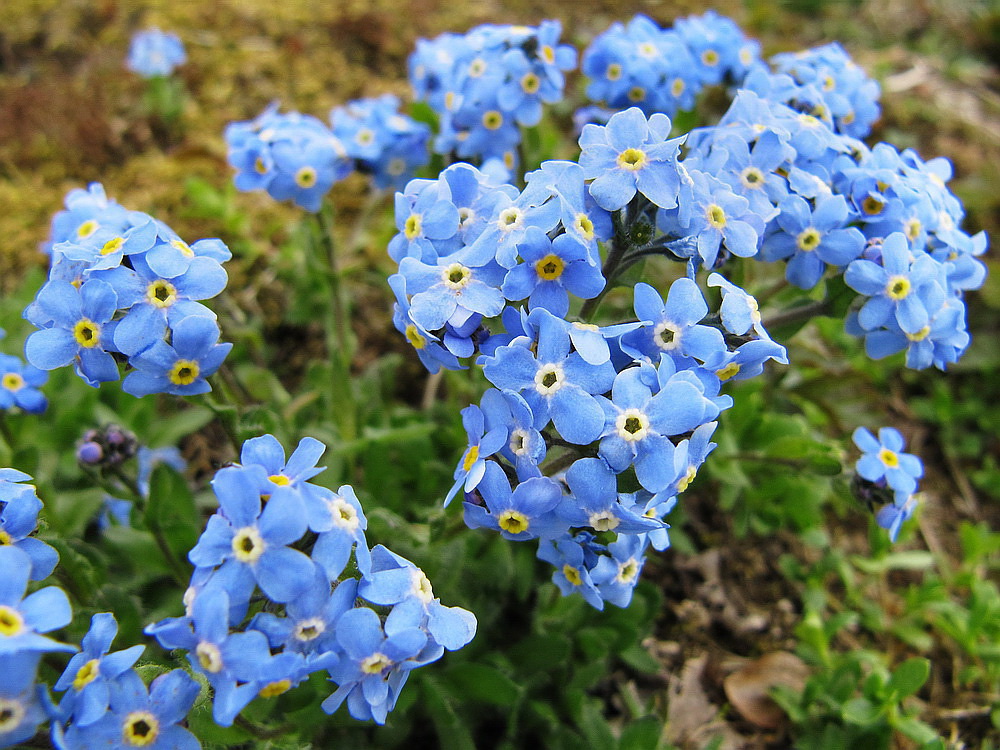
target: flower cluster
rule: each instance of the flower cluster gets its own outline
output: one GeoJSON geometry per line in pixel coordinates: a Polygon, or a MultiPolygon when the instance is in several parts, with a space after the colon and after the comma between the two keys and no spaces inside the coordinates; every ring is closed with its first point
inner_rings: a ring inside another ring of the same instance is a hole
{"type": "Polygon", "coordinates": [[[410,80],[417,99],[427,101],[441,119],[433,150],[443,154],[455,154],[463,159],[498,160],[509,170],[517,164],[516,149],[521,139],[519,126],[533,126],[541,120],[543,103],[553,103],[562,98],[565,81],[564,73],[576,66],[576,52],[572,47],[558,44],[562,25],[557,21],[544,21],[537,27],[496,25],[480,25],[465,34],[444,34],[432,40],[418,40],[416,49],[409,59],[410,80]]]}
{"type": "Polygon", "coordinates": [[[894,428],[886,427],[879,429],[877,438],[866,428],[858,427],[853,434],[853,441],[862,454],[856,465],[856,471],[859,478],[854,492],[870,499],[884,499],[884,495],[891,492],[891,500],[878,510],[876,518],[878,524],[889,531],[891,540],[895,542],[902,524],[912,516],[917,506],[917,500],[914,494],[917,489],[917,480],[923,476],[923,465],[918,457],[904,452],[905,442],[900,432],[894,428]]]}
{"type": "Polygon", "coordinates": [[[333,109],[330,116],[333,134],[340,140],[349,156],[355,160],[355,170],[365,174],[371,174],[373,183],[378,190],[395,190],[402,189],[417,167],[426,164],[429,158],[428,145],[431,129],[426,125],[399,113],[400,104],[398,99],[390,94],[375,98],[358,100],[333,109]]]}
{"type": "Polygon", "coordinates": [[[93,183],[87,191],[74,190],[66,198],[66,209],[54,217],[50,244],[51,262],[48,279],[23,315],[39,329],[27,338],[25,353],[30,364],[44,371],[72,364],[79,375],[91,386],[120,379],[119,362],[126,362],[129,370],[121,388],[135,397],[158,392],[189,395],[210,391],[206,377],[217,371],[232,345],[220,343],[215,314],[200,302],[220,294],[228,280],[222,265],[232,254],[219,239],[205,239],[188,245],[170,228],[145,213],[130,211],[107,199],[101,186],[93,183]]]}
{"type": "Polygon", "coordinates": [[[370,550],[365,537],[367,521],[352,488],[346,484],[336,492],[310,482],[323,468],[315,466],[325,447],[316,439],[304,438],[288,459],[276,438],[267,435],[244,442],[239,464],[219,470],[211,484],[221,506],[188,556],[196,568],[185,598],[187,615],[155,623],[146,629],[167,649],[186,649],[190,663],[213,687],[213,715],[216,722],[227,727],[253,698],[272,698],[285,693],[314,672],[325,670],[338,687],[322,704],[332,714],[345,700],[353,717],[384,723],[412,669],[440,658],[445,649],[459,649],[472,639],[477,624],[473,615],[462,609],[445,607],[434,596],[428,578],[413,564],[380,545],[370,550]]]}
{"type": "MultiPolygon", "coordinates": [[[[985,233],[971,236],[959,228],[965,214],[959,201],[946,187],[952,168],[945,158],[924,161],[911,148],[901,152],[885,142],[870,148],[856,138],[836,132],[823,119],[742,89],[718,126],[694,132],[687,140],[689,151],[682,163],[696,185],[722,182],[765,223],[759,256],[764,261],[784,261],[788,280],[803,289],[813,288],[831,271],[844,274],[846,284],[862,295],[858,311],[847,318],[848,331],[865,338],[868,354],[877,359],[906,349],[908,366],[919,369],[955,362],[968,345],[963,294],[983,284],[987,268],[978,258],[988,247],[985,233]]],[[[659,225],[673,237],[683,234],[661,218],[659,225]]],[[[723,243],[737,255],[751,255],[728,243],[723,243]]],[[[713,258],[701,253],[706,265],[713,258]]]]}
{"type": "MultiPolygon", "coordinates": [[[[754,299],[715,273],[708,283],[722,288],[723,304],[713,317],[697,284],[689,277],[673,282],[665,300],[649,284],[635,287],[635,320],[604,328],[568,320],[571,296],[591,300],[604,290],[599,240],[607,240],[622,264],[656,244],[654,227],[658,215],[687,216],[691,227],[697,193],[678,160],[680,141],[669,138],[670,120],[664,115],[645,117],[637,107],[583,129],[581,163],[551,161],[527,176],[524,190],[497,184],[468,164],[451,165],[437,180],[417,180],[396,197],[397,234],[388,247],[400,270],[389,281],[397,296],[395,321],[429,369],[460,366],[459,359],[475,356],[494,387],[462,414],[469,441],[446,504],[462,489],[467,525],[494,529],[512,540],[539,540],[541,557],[557,567],[556,581],[565,593],[580,592],[592,605],[628,604],[647,546],[663,549],[669,542],[663,520],[712,448],[716,416],[732,402],[719,392],[724,381],[758,375],[767,359],[786,362],[784,349],[767,337],[754,299]],[[504,331],[489,330],[489,319],[501,321],[504,331]]],[[[727,239],[742,255],[755,253],[763,219],[754,218],[747,237],[739,228],[743,215],[753,216],[745,200],[734,208],[734,199],[701,212],[719,211],[728,230],[700,243],[693,229],[674,247],[701,247],[716,254],[727,239]]]]}
{"type": "Polygon", "coordinates": [[[769,60],[774,72],[762,63],[757,63],[747,75],[742,87],[753,91],[772,101],[781,102],[797,110],[814,116],[824,121],[836,132],[856,138],[865,138],[880,115],[879,103],[880,89],[878,83],[869,77],[862,68],[853,62],[840,44],[836,42],[796,53],[784,53],[776,55],[769,60]]]}
{"type": "Polygon", "coordinates": [[[234,184],[241,191],[265,190],[274,200],[291,200],[297,205],[311,212],[318,212],[323,199],[333,185],[355,171],[373,175],[374,185],[380,189],[402,187],[417,166],[426,163],[429,128],[398,112],[399,101],[394,97],[384,96],[377,99],[358,100],[331,110],[332,129],[316,117],[295,112],[280,113],[273,104],[253,120],[230,123],[225,132],[229,162],[237,171],[234,184]]]}
{"type": "Polygon", "coordinates": [[[583,53],[581,69],[590,80],[587,89],[587,98],[613,110],[636,106],[648,115],[658,112],[673,116],[676,112],[693,110],[697,94],[706,86],[722,83],[739,84],[749,68],[759,57],[759,44],[745,36],[732,20],[708,10],[704,15],[679,18],[673,28],[663,29],[646,16],[637,15],[626,25],[616,23],[594,39],[583,53]]]}
{"type": "Polygon", "coordinates": [[[187,58],[183,44],[177,35],[162,31],[156,27],[135,33],[132,38],[126,63],[128,68],[144,78],[152,78],[169,76],[175,68],[185,63],[187,58]]]}

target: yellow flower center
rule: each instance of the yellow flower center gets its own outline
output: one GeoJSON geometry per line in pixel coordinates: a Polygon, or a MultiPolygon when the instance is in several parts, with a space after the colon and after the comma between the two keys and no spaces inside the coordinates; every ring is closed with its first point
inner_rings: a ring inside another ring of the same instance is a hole
{"type": "Polygon", "coordinates": [[[297,623],[293,631],[294,638],[302,642],[308,642],[317,638],[325,631],[325,623],[318,617],[304,620],[297,623]]]}
{"type": "Polygon", "coordinates": [[[426,338],[421,335],[415,325],[411,323],[406,326],[404,335],[409,342],[414,348],[419,350],[424,348],[427,342],[426,338]]]}
{"type": "Polygon", "coordinates": [[[631,582],[638,575],[639,567],[639,563],[633,558],[630,559],[620,564],[616,578],[620,583],[627,584],[631,582]]]}
{"type": "Polygon", "coordinates": [[[89,319],[83,318],[76,323],[73,330],[75,340],[82,348],[93,348],[99,345],[101,327],[89,319]]]}
{"type": "Polygon", "coordinates": [[[591,527],[596,531],[601,532],[614,530],[620,523],[619,519],[613,515],[610,511],[605,510],[593,514],[589,517],[588,521],[591,527]]]}
{"type": "Polygon", "coordinates": [[[480,450],[478,445],[473,445],[468,448],[463,461],[462,466],[464,472],[468,473],[479,457],[480,450]]]}
{"type": "Polygon", "coordinates": [[[709,49],[702,52],[701,59],[706,66],[713,67],[719,63],[720,59],[719,52],[709,49]]]}
{"type": "Polygon", "coordinates": [[[335,495],[332,499],[328,500],[327,504],[334,522],[338,527],[352,532],[357,529],[360,524],[360,520],[357,511],[354,506],[338,495],[335,495]]]}
{"type": "Polygon", "coordinates": [[[684,477],[678,482],[677,491],[679,493],[685,491],[697,475],[697,469],[693,465],[688,467],[688,469],[684,477]]]}
{"type": "Polygon", "coordinates": [[[78,692],[95,680],[99,674],[99,659],[91,659],[79,668],[75,676],[72,685],[74,689],[78,692]]]}
{"type": "Polygon", "coordinates": [[[176,287],[166,280],[160,279],[154,281],[147,286],[146,295],[147,301],[154,306],[161,309],[169,307],[176,301],[176,287]]]}
{"type": "Polygon", "coordinates": [[[18,727],[24,719],[26,711],[22,703],[12,699],[6,699],[0,698],[0,733],[6,733],[11,731],[18,727]]]}
{"type": "Polygon", "coordinates": [[[407,218],[404,225],[404,234],[407,239],[411,241],[420,236],[422,231],[422,215],[418,213],[414,213],[407,218]]]}
{"type": "Polygon", "coordinates": [[[886,293],[892,300],[900,300],[906,297],[912,291],[912,286],[910,282],[906,277],[900,276],[895,276],[890,278],[886,286],[886,293]]]}
{"type": "Polygon", "coordinates": [[[107,241],[102,247],[100,251],[100,255],[105,256],[118,252],[122,247],[124,243],[124,238],[120,237],[116,237],[107,241]]]}
{"type": "Polygon", "coordinates": [[[171,246],[181,252],[186,257],[191,258],[195,257],[195,253],[187,243],[178,239],[170,241],[171,246]]]}
{"type": "Polygon", "coordinates": [[[706,208],[705,213],[708,221],[711,226],[720,230],[726,226],[727,218],[724,209],[717,204],[711,204],[706,208]]]}
{"type": "Polygon", "coordinates": [[[314,167],[308,166],[302,166],[296,173],[294,179],[299,188],[306,189],[313,187],[317,181],[317,173],[314,167]]]}
{"type": "Polygon", "coordinates": [[[168,378],[173,384],[182,386],[189,385],[199,378],[200,368],[199,363],[193,360],[178,359],[168,373],[168,378]]]}
{"type": "Polygon", "coordinates": [[[646,96],[646,92],[644,88],[636,86],[629,89],[627,96],[630,101],[636,103],[643,101],[646,96]]]}
{"type": "Polygon", "coordinates": [[[443,269],[441,275],[444,285],[455,290],[459,290],[468,285],[472,278],[472,274],[470,269],[458,263],[453,263],[443,269]]]}
{"type": "Polygon", "coordinates": [[[255,171],[259,174],[266,174],[268,170],[267,165],[261,157],[257,157],[254,163],[254,167],[255,171]]]}
{"type": "Polygon", "coordinates": [[[885,205],[884,202],[875,196],[869,195],[862,202],[862,209],[866,215],[876,215],[882,212],[885,205]]]}
{"type": "Polygon", "coordinates": [[[379,674],[393,665],[392,660],[384,654],[377,652],[366,658],[361,662],[361,671],[369,675],[379,674]]]}
{"type": "Polygon", "coordinates": [[[470,64],[468,70],[469,76],[473,78],[481,77],[486,71],[488,66],[485,60],[481,58],[475,58],[470,64]]]}
{"type": "Polygon", "coordinates": [[[288,679],[282,679],[282,680],[271,682],[264,686],[258,693],[259,697],[264,698],[269,698],[278,696],[288,691],[291,687],[291,681],[288,679]]]}
{"type": "Polygon", "coordinates": [[[128,714],[123,724],[122,737],[125,744],[136,747],[143,747],[153,744],[157,739],[159,732],[159,721],[153,714],[147,711],[133,711],[128,714]]]}
{"type": "Polygon", "coordinates": [[[617,63],[610,63],[607,67],[605,75],[608,80],[612,81],[616,81],[620,79],[622,74],[622,66],[617,63]]]}
{"type": "Polygon", "coordinates": [[[535,270],[540,279],[547,281],[552,281],[558,279],[563,273],[565,266],[565,262],[557,255],[550,253],[535,263],[535,270]]]}
{"type": "Polygon", "coordinates": [[[578,569],[568,564],[564,564],[562,570],[563,574],[569,583],[574,586],[580,586],[582,583],[582,577],[578,569]]]}
{"type": "Polygon", "coordinates": [[[815,228],[809,227],[797,236],[797,247],[804,252],[812,252],[818,247],[821,241],[821,235],[815,228]]]}
{"type": "Polygon", "coordinates": [[[716,372],[717,377],[719,377],[720,381],[725,381],[737,375],[740,371],[740,366],[737,362],[732,362],[727,365],[716,372]]]}
{"type": "Polygon", "coordinates": [[[881,462],[888,468],[895,468],[899,466],[899,459],[896,453],[886,448],[881,448],[878,455],[881,462]]]}
{"type": "Polygon", "coordinates": [[[25,382],[22,376],[17,373],[5,373],[0,380],[0,384],[5,389],[12,392],[18,391],[25,386],[25,382]]]}
{"type": "Polygon", "coordinates": [[[740,177],[742,184],[749,189],[761,189],[764,185],[766,181],[765,175],[759,168],[751,166],[746,168],[741,172],[740,177]]]}
{"type": "Polygon", "coordinates": [[[528,94],[533,94],[537,93],[540,87],[540,79],[535,73],[530,72],[521,77],[521,86],[523,91],[528,94]]]}
{"type": "Polygon", "coordinates": [[[244,527],[235,534],[231,543],[232,552],[238,561],[250,564],[255,563],[262,555],[266,545],[256,527],[244,527]]]}
{"type": "Polygon", "coordinates": [[[926,325],[921,329],[914,333],[907,333],[905,334],[908,340],[915,342],[923,341],[930,334],[931,330],[930,325],[926,325]]]}
{"type": "Polygon", "coordinates": [[[539,54],[543,61],[548,64],[553,64],[555,60],[555,51],[550,45],[544,45],[539,49],[539,54]]]}
{"type": "Polygon", "coordinates": [[[76,231],[76,234],[79,239],[85,239],[90,236],[99,229],[99,223],[92,219],[90,219],[80,224],[76,231]]]}
{"type": "Polygon", "coordinates": [[[647,158],[645,152],[639,149],[633,148],[628,148],[621,152],[617,158],[617,165],[625,170],[636,171],[640,169],[645,165],[647,158]]]}
{"type": "Polygon", "coordinates": [[[372,143],[374,139],[374,135],[373,131],[367,128],[363,128],[358,130],[355,136],[355,141],[360,145],[365,146],[372,143]]]}
{"type": "Polygon", "coordinates": [[[207,672],[214,674],[222,670],[223,666],[223,662],[220,650],[215,644],[206,641],[202,641],[196,646],[195,653],[200,666],[207,672]]]}
{"type": "Polygon", "coordinates": [[[535,386],[537,391],[543,395],[550,395],[560,389],[564,381],[564,375],[561,368],[556,365],[549,365],[539,368],[535,377],[535,386]]]}
{"type": "Polygon", "coordinates": [[[488,130],[494,131],[501,127],[503,123],[503,116],[498,110],[490,110],[483,114],[482,120],[483,126],[488,130]]]}
{"type": "Polygon", "coordinates": [[[676,78],[671,82],[670,89],[671,94],[676,98],[681,96],[686,89],[686,85],[684,80],[680,78],[676,78]]]}
{"type": "Polygon", "coordinates": [[[594,240],[594,227],[593,223],[586,214],[580,213],[574,218],[573,226],[576,232],[587,241],[594,240]]]}
{"type": "Polygon", "coordinates": [[[7,532],[3,530],[0,530],[0,546],[5,545],[9,545],[13,543],[13,537],[7,532]]]}
{"type": "Polygon", "coordinates": [[[24,629],[24,622],[20,613],[16,610],[6,605],[0,605],[0,636],[12,637],[21,633],[24,629]]]}
{"type": "Polygon", "coordinates": [[[631,408],[623,411],[616,419],[616,429],[619,437],[628,442],[636,442],[645,438],[648,433],[648,418],[639,410],[635,408],[631,408]]]}
{"type": "Polygon", "coordinates": [[[922,228],[922,224],[918,218],[911,218],[906,224],[905,229],[905,233],[909,240],[912,242],[917,240],[920,234],[922,228]]]}
{"type": "Polygon", "coordinates": [[[501,529],[512,534],[518,534],[526,531],[529,527],[529,519],[523,513],[513,510],[506,510],[498,518],[498,524],[501,529]]]}

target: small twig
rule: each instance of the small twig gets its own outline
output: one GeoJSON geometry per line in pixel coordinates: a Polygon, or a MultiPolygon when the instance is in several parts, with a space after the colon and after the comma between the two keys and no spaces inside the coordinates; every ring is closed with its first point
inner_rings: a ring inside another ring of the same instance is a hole
{"type": "Polygon", "coordinates": [[[443,378],[443,369],[439,369],[438,371],[429,375],[425,383],[423,395],[421,401],[421,410],[428,411],[432,408],[437,398],[438,391],[443,378]]]}

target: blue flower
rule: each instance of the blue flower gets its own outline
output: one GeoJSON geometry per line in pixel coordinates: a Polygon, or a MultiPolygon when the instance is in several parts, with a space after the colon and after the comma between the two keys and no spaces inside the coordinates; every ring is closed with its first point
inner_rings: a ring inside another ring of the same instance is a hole
{"type": "Polygon", "coordinates": [[[9,546],[17,548],[29,556],[31,565],[30,580],[42,580],[50,575],[58,561],[59,557],[54,548],[42,541],[29,535],[37,528],[39,510],[44,506],[32,487],[0,481],[0,546],[9,546]]]}
{"type": "Polygon", "coordinates": [[[47,382],[48,374],[34,366],[27,365],[18,358],[11,355],[0,354],[0,409],[8,410],[17,407],[28,413],[43,413],[47,407],[47,400],[38,388],[47,382]]]}
{"type": "Polygon", "coordinates": [[[878,439],[866,428],[858,427],[853,434],[853,440],[863,454],[857,463],[857,471],[859,475],[871,482],[883,482],[897,493],[907,496],[916,491],[917,481],[923,474],[923,465],[919,458],[911,454],[902,452],[905,442],[900,432],[894,428],[884,427],[879,430],[878,439]]]}
{"type": "Polygon", "coordinates": [[[671,284],[665,305],[653,286],[640,282],[634,286],[634,310],[643,327],[625,333],[621,338],[621,344],[624,351],[637,358],[652,362],[659,360],[660,354],[665,352],[676,358],[693,357],[703,361],[715,352],[726,348],[724,338],[717,328],[698,324],[708,313],[708,307],[700,290],[695,282],[683,276],[671,284]]]}
{"type": "Polygon", "coordinates": [[[719,410],[704,396],[704,386],[690,372],[670,373],[672,361],[665,357],[660,365],[668,377],[655,395],[643,379],[643,368],[630,368],[618,374],[614,382],[611,399],[598,398],[607,419],[601,435],[600,454],[617,473],[634,464],[638,481],[650,492],[660,492],[674,480],[673,467],[674,446],[668,436],[680,435],[714,419],[719,410]]]}
{"type": "MultiPolygon", "coordinates": [[[[358,587],[358,595],[371,603],[381,606],[394,606],[393,612],[411,607],[422,616],[407,615],[405,619],[415,622],[427,619],[421,626],[427,633],[433,643],[445,649],[454,650],[460,649],[470,642],[476,633],[477,621],[472,613],[462,608],[445,606],[434,596],[431,583],[424,572],[408,560],[392,552],[380,544],[372,550],[372,569],[365,574],[358,587]]],[[[423,662],[428,661],[426,649],[419,658],[423,662]]]]}
{"type": "Polygon", "coordinates": [[[385,631],[379,616],[370,609],[360,607],[347,611],[339,620],[337,626],[337,640],[344,652],[344,657],[336,667],[330,670],[331,680],[338,684],[338,689],[322,703],[323,710],[333,714],[346,699],[351,716],[359,720],[373,719],[377,724],[384,724],[388,713],[394,706],[407,670],[419,664],[407,662],[418,655],[427,642],[427,636],[410,616],[399,621],[390,614],[385,623],[385,631]]]}
{"type": "Polygon", "coordinates": [[[220,504],[221,512],[211,517],[199,541],[189,554],[190,562],[199,567],[221,566],[220,575],[234,575],[239,582],[233,594],[239,597],[252,590],[254,580],[268,597],[278,602],[290,602],[307,587],[312,576],[313,564],[303,553],[287,546],[298,540],[307,528],[300,498],[292,493],[274,493],[262,508],[260,488],[267,479],[263,469],[257,466],[224,468],[218,472],[211,484],[220,504]]]}
{"type": "Polygon", "coordinates": [[[37,667],[41,656],[38,652],[26,651],[25,652],[0,654],[0,674],[4,675],[0,683],[0,715],[4,720],[0,722],[0,747],[17,747],[21,742],[31,739],[36,732],[37,728],[46,718],[46,713],[39,699],[40,691],[35,682],[37,667]]]}
{"type": "Polygon", "coordinates": [[[602,610],[604,606],[603,599],[592,580],[584,548],[575,538],[568,534],[558,539],[540,541],[537,556],[555,567],[552,579],[564,597],[577,592],[594,608],[602,610]]]}
{"type": "Polygon", "coordinates": [[[858,321],[866,331],[884,326],[891,316],[902,330],[909,334],[916,334],[929,324],[931,315],[942,303],[945,295],[940,283],[942,265],[930,256],[922,253],[914,258],[904,234],[897,232],[886,237],[881,247],[881,264],[864,259],[852,261],[843,275],[848,286],[869,298],[859,311],[858,321]]]}
{"type": "Polygon", "coordinates": [[[556,536],[566,529],[566,524],[557,516],[556,508],[564,500],[559,485],[547,477],[534,477],[521,482],[512,492],[510,484],[500,465],[494,462],[488,462],[485,473],[477,489],[486,505],[475,504],[467,499],[464,505],[465,523],[471,528],[491,528],[500,532],[505,538],[516,541],[538,538],[550,538],[556,536]]]}
{"type": "Polygon", "coordinates": [[[134,33],[131,41],[127,61],[127,67],[144,78],[150,78],[170,75],[175,68],[185,63],[187,58],[183,44],[176,34],[161,31],[156,27],[134,33]]]}
{"type": "Polygon", "coordinates": [[[101,382],[115,381],[120,377],[118,367],[109,351],[114,351],[112,319],[117,309],[117,295],[110,285],[97,279],[90,279],[78,288],[66,281],[56,280],[47,282],[38,293],[36,300],[38,310],[52,321],[52,326],[32,333],[27,340],[25,350],[26,357],[32,365],[43,370],[52,370],[74,362],[77,373],[90,385],[95,387],[101,382]]]}
{"type": "Polygon", "coordinates": [[[879,526],[887,530],[891,541],[895,543],[903,523],[911,518],[915,512],[919,502],[914,495],[908,495],[902,503],[897,502],[881,508],[876,515],[876,521],[879,526]]]}
{"type": "Polygon", "coordinates": [[[331,580],[321,568],[317,566],[310,586],[298,597],[285,605],[286,616],[280,617],[267,611],[255,614],[249,626],[266,634],[273,650],[279,648],[310,655],[340,650],[336,640],[336,623],[340,616],[353,607],[357,594],[357,580],[350,578],[338,582],[331,593],[331,580]]]}
{"type": "Polygon", "coordinates": [[[781,210],[775,221],[781,230],[767,237],[762,250],[764,260],[788,259],[786,276],[790,282],[801,288],[810,289],[818,283],[828,265],[843,267],[859,256],[864,247],[865,238],[857,228],[848,226],[848,206],[843,196],[832,195],[817,199],[815,209],[811,211],[807,202],[797,195],[790,195],[780,205],[781,210]]]}
{"type": "Polygon", "coordinates": [[[488,266],[477,266],[463,256],[441,258],[436,265],[425,264],[414,258],[406,257],[401,261],[400,270],[406,281],[406,292],[412,295],[409,314],[415,322],[427,331],[436,331],[448,323],[455,327],[460,327],[476,313],[486,317],[492,317],[500,313],[504,305],[504,299],[499,287],[502,270],[495,263],[488,266]]]}
{"type": "Polygon", "coordinates": [[[119,748],[144,747],[150,750],[196,750],[202,746],[192,733],[179,725],[186,717],[199,693],[198,683],[182,670],[176,669],[154,679],[148,689],[136,671],[127,671],[112,684],[110,696],[110,710],[94,723],[83,726],[74,723],[66,732],[64,742],[68,750],[88,750],[99,747],[119,748]]]}
{"type": "Polygon", "coordinates": [[[591,180],[590,193],[601,207],[611,211],[624,207],[638,191],[660,208],[676,207],[680,180],[677,168],[677,159],[682,138],[668,139],[671,128],[670,118],[657,112],[647,120],[640,109],[634,107],[611,117],[606,126],[586,125],[580,137],[581,154],[580,163],[586,179],[591,180]]]}
{"type": "Polygon", "coordinates": [[[57,642],[40,634],[68,625],[72,616],[69,601],[64,591],[52,585],[24,596],[32,569],[32,560],[26,552],[11,545],[0,545],[0,568],[4,573],[0,578],[0,656],[21,652],[76,651],[74,646],[57,642]]]}
{"type": "Polygon", "coordinates": [[[589,262],[588,248],[566,232],[551,241],[542,229],[533,226],[528,228],[523,239],[518,243],[518,252],[525,262],[517,265],[507,273],[501,288],[505,297],[511,300],[519,300],[528,297],[529,309],[543,307],[561,318],[569,311],[569,292],[583,299],[590,299],[596,296],[604,289],[605,281],[599,268],[589,262]]]}
{"type": "Polygon", "coordinates": [[[614,379],[614,368],[610,361],[595,365],[588,362],[578,352],[570,352],[571,340],[565,322],[546,313],[538,322],[538,341],[535,353],[516,340],[510,345],[498,348],[495,354],[484,361],[484,374],[497,388],[514,390],[523,396],[534,416],[536,429],[542,430],[551,419],[564,439],[577,444],[586,444],[599,437],[604,425],[604,414],[594,396],[608,391],[614,379]]]}
{"type": "MultiPolygon", "coordinates": [[[[164,648],[173,649],[181,648],[188,651],[187,657],[193,668],[204,675],[214,689],[213,718],[221,726],[229,726],[242,709],[256,696],[259,688],[255,681],[260,668],[271,656],[267,638],[261,631],[230,632],[229,619],[230,601],[226,591],[215,587],[214,582],[197,593],[191,606],[191,616],[169,619],[147,627],[145,632],[154,636],[164,648]]],[[[116,705],[112,695],[112,709],[116,705]]]]}
{"type": "Polygon", "coordinates": [[[138,397],[154,393],[169,393],[177,395],[194,395],[208,392],[212,389],[205,378],[215,373],[231,349],[232,343],[218,343],[219,331],[215,322],[211,317],[189,316],[179,321],[172,329],[172,344],[157,340],[147,349],[128,360],[136,369],[127,375],[122,385],[124,391],[138,397]]]}
{"type": "Polygon", "coordinates": [[[653,531],[662,527],[662,523],[655,519],[643,516],[644,508],[639,507],[633,502],[626,504],[623,499],[635,501],[633,495],[618,495],[615,473],[602,458],[582,458],[573,463],[565,474],[565,480],[571,491],[576,506],[564,514],[570,526],[579,527],[588,526],[596,532],[614,532],[618,534],[633,534],[653,531]]]}
{"type": "Polygon", "coordinates": [[[350,485],[342,485],[336,493],[328,490],[321,497],[329,519],[327,524],[320,525],[313,523],[313,527],[321,531],[312,551],[312,559],[325,570],[330,580],[338,580],[341,576],[353,549],[358,570],[364,575],[371,567],[371,555],[365,535],[367,520],[354,490],[350,485]]]}
{"type": "Polygon", "coordinates": [[[608,545],[609,556],[602,555],[590,575],[603,600],[621,607],[627,607],[631,600],[633,592],[645,561],[645,552],[648,542],[644,535],[626,535],[608,545]]]}
{"type": "Polygon", "coordinates": [[[105,715],[109,706],[111,685],[118,677],[131,668],[146,647],[137,645],[122,651],[109,653],[110,647],[119,627],[112,613],[98,613],[92,617],[90,630],[83,638],[81,652],[73,656],[53,688],[58,691],[69,690],[59,708],[71,715],[73,723],[82,726],[92,724],[105,715]]]}
{"type": "Polygon", "coordinates": [[[443,503],[446,508],[464,482],[464,492],[469,493],[476,487],[484,475],[486,467],[486,459],[501,449],[507,441],[508,435],[506,426],[496,426],[486,432],[484,413],[479,407],[472,405],[461,410],[463,425],[467,433],[469,445],[454,472],[454,482],[443,503]]]}

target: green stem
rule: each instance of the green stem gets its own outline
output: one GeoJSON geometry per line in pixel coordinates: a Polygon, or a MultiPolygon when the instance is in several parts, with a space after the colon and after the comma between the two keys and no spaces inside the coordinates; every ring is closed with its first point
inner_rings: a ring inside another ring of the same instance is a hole
{"type": "Polygon", "coordinates": [[[9,425],[4,414],[0,412],[0,432],[12,456],[15,449],[15,441],[9,425]]]}
{"type": "Polygon", "coordinates": [[[804,305],[798,306],[781,312],[768,318],[764,323],[764,327],[769,331],[779,327],[810,319],[829,312],[832,304],[829,298],[804,305]]]}
{"type": "Polygon", "coordinates": [[[350,366],[352,355],[347,313],[342,292],[333,231],[333,206],[325,201],[317,217],[318,243],[322,250],[321,259],[325,264],[326,277],[329,296],[329,309],[324,317],[327,350],[332,376],[330,408],[329,412],[331,419],[340,425],[340,438],[347,443],[357,437],[356,405],[353,396],[350,366]]]}

